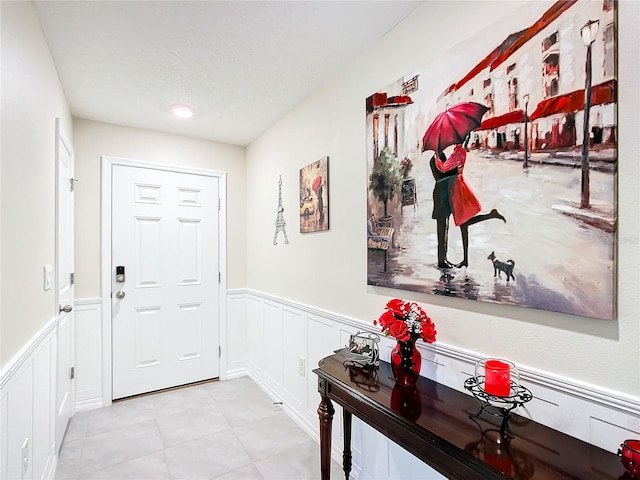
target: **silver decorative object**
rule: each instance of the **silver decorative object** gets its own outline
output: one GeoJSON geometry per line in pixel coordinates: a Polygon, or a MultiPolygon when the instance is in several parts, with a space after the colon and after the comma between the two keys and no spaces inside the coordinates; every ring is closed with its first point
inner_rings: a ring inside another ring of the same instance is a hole
{"type": "Polygon", "coordinates": [[[284,209],[282,205],[282,195],[281,191],[282,183],[281,175],[280,174],[278,183],[279,189],[277,215],[275,223],[275,230],[273,242],[274,245],[277,245],[277,237],[279,232],[282,231],[284,235],[285,244],[289,244],[289,243],[285,227],[286,223],[283,216],[284,209]]]}
{"type": "Polygon", "coordinates": [[[371,333],[363,333],[359,332],[350,336],[350,340],[348,345],[344,350],[344,354],[348,361],[356,365],[367,368],[368,367],[375,367],[379,365],[379,346],[380,338],[378,335],[371,333]]]}

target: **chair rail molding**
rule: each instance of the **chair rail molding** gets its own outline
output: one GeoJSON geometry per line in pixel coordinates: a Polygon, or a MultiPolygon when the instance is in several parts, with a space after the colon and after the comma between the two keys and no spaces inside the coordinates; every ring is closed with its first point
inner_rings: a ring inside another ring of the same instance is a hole
{"type": "Polygon", "coordinates": [[[3,388],[21,367],[29,360],[33,353],[53,331],[57,328],[58,322],[58,318],[54,317],[47,322],[30,341],[25,344],[9,361],[0,371],[0,388],[3,388]]]}

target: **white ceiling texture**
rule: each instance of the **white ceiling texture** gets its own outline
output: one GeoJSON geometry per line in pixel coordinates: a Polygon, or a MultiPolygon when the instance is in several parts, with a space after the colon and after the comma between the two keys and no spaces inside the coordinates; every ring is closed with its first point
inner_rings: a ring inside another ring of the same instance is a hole
{"type": "Polygon", "coordinates": [[[36,10],[56,65],[73,116],[87,119],[184,135],[244,146],[248,144],[312,92],[324,84],[352,58],[365,50],[423,2],[396,0],[388,1],[35,1],[36,10]],[[187,104],[195,108],[195,116],[185,120],[176,119],[169,110],[172,104],[187,104]]]}

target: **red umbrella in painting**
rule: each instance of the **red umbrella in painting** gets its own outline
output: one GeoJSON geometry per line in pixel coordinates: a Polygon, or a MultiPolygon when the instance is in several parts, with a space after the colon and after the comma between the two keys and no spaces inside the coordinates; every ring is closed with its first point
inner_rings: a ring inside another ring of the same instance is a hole
{"type": "Polygon", "coordinates": [[[312,189],[315,191],[317,191],[321,185],[322,183],[322,176],[317,176],[314,180],[312,184],[312,189]]]}
{"type": "Polygon", "coordinates": [[[478,103],[472,102],[463,102],[448,108],[443,112],[437,115],[431,124],[427,129],[422,140],[422,151],[431,150],[435,152],[443,150],[447,147],[454,144],[462,144],[469,133],[473,130],[480,126],[481,122],[483,116],[489,108],[478,103]]]}

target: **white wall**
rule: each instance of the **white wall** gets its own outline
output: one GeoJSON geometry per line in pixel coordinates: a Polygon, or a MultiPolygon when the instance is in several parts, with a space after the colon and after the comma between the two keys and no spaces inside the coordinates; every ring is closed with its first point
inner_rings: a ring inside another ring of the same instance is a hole
{"type": "Polygon", "coordinates": [[[43,288],[43,265],[55,263],[55,118],[60,117],[62,129],[70,136],[72,130],[71,116],[49,51],[31,2],[2,2],[1,54],[2,58],[1,124],[2,144],[1,148],[0,229],[4,232],[0,253],[1,262],[0,325],[0,367],[4,366],[40,328],[56,315],[54,289],[45,292],[43,288]]]}
{"type": "Polygon", "coordinates": [[[227,285],[231,288],[246,286],[246,208],[245,165],[245,148],[203,140],[74,118],[75,175],[78,180],[76,191],[75,226],[76,299],[100,297],[100,240],[101,236],[100,219],[101,184],[100,161],[101,156],[123,157],[152,163],[217,170],[227,172],[227,262],[228,268],[227,285]]]}
{"type": "Polygon", "coordinates": [[[495,19],[514,15],[529,2],[486,2],[428,1],[335,76],[331,82],[304,101],[247,148],[247,288],[369,322],[378,317],[389,298],[397,296],[420,301],[437,324],[439,342],[482,354],[508,358],[521,365],[636,396],[640,395],[640,376],[629,368],[640,364],[639,243],[640,163],[637,159],[640,148],[640,99],[636,81],[639,77],[638,29],[640,2],[619,1],[619,154],[618,319],[610,321],[366,286],[367,251],[364,247],[366,227],[365,98],[415,68],[431,64],[453,47],[481,32],[500,42],[511,32],[510,22],[495,19]],[[329,158],[330,232],[300,235],[298,225],[298,169],[328,154],[329,158]],[[272,244],[276,212],[278,175],[282,173],[284,213],[290,245],[272,244]]]}

